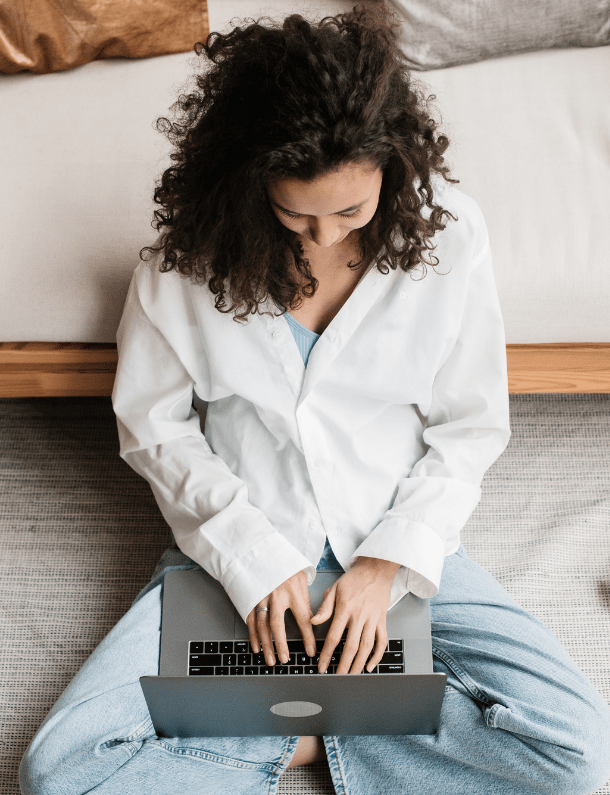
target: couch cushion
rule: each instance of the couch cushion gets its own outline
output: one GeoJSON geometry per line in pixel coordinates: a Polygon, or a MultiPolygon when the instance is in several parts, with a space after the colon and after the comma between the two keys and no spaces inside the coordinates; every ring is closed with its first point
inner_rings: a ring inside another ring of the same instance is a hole
{"type": "Polygon", "coordinates": [[[120,57],[138,58],[192,50],[194,43],[206,37],[208,32],[206,0],[182,0],[177,4],[170,0],[136,0],[126,3],[121,0],[73,0],[59,3],[53,0],[18,1],[2,5],[2,34],[0,38],[0,72],[12,74],[25,70],[40,73],[53,72],[75,67],[99,58],[120,57]]]}
{"type": "Polygon", "coordinates": [[[610,0],[512,0],[469,0],[463,3],[452,0],[389,0],[403,22],[402,44],[409,63],[415,69],[429,70],[477,61],[518,52],[560,47],[592,47],[610,43],[610,0]]]}

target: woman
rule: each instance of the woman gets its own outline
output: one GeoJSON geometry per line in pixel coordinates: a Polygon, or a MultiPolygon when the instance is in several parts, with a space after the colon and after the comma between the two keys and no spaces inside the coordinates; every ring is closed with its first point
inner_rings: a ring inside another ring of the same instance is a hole
{"type": "Polygon", "coordinates": [[[120,357],[113,397],[123,458],[148,481],[180,548],[166,552],[149,585],[60,697],[23,759],[20,782],[24,793],[271,793],[285,767],[327,757],[337,793],[588,793],[608,774],[610,714],[607,706],[547,629],[521,609],[484,570],[469,560],[459,542],[460,531],[477,503],[483,474],[504,449],[510,436],[504,335],[484,221],[475,203],[453,187],[443,156],[448,140],[439,134],[401,59],[390,18],[380,4],[376,13],[356,11],[312,26],[296,14],[279,26],[251,24],[197,46],[211,63],[191,94],[181,97],[177,122],[160,121],[176,149],[155,193],[158,240],[134,273],[117,338],[120,357]],[[211,738],[157,739],[137,679],[157,672],[162,580],[169,568],[201,566],[220,581],[246,622],[255,651],[262,647],[269,665],[287,658],[284,613],[291,608],[309,652],[314,654],[312,626],[333,617],[318,667],[325,672],[338,639],[348,630],[337,673],[357,674],[376,665],[386,645],[386,610],[409,591],[432,602],[434,667],[448,676],[440,730],[435,736],[211,738]],[[313,617],[306,588],[318,567],[345,571],[313,617]]]}

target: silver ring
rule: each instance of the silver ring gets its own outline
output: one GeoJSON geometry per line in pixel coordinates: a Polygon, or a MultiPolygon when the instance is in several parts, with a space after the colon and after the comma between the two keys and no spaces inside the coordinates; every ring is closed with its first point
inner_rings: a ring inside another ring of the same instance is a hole
{"type": "Polygon", "coordinates": [[[267,607],[258,607],[257,606],[256,611],[257,614],[261,612],[269,612],[269,608],[267,607]]]}

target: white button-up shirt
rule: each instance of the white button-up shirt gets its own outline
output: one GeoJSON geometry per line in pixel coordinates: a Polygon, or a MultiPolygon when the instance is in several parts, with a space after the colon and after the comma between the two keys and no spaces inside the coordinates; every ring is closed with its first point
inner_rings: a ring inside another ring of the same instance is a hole
{"type": "MultiPolygon", "coordinates": [[[[401,563],[393,584],[392,604],[409,591],[425,599],[438,593],[444,557],[458,549],[461,530],[480,499],[483,474],[506,447],[510,435],[505,340],[486,227],[477,203],[447,184],[436,193],[440,203],[458,217],[434,237],[439,266],[406,274],[399,268],[383,275],[373,263],[315,344],[306,369],[285,317],[255,314],[242,324],[216,309],[212,292],[173,271],[160,273],[158,257],[135,268],[117,335],[119,360],[112,398],[118,425],[121,457],[147,480],[181,550],[221,582],[244,620],[256,604],[289,577],[304,569],[311,584],[327,538],[344,570],[360,555],[401,563]]],[[[269,297],[261,311],[279,312],[269,297]]]]}

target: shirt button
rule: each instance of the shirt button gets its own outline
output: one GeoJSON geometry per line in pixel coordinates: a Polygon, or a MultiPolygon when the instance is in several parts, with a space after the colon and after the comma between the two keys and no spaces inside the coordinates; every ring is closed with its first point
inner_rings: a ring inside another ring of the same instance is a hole
{"type": "Polygon", "coordinates": [[[272,332],[272,337],[277,339],[278,338],[281,336],[281,332],[277,329],[272,332]]]}
{"type": "Polygon", "coordinates": [[[317,524],[315,520],[310,520],[308,525],[310,529],[315,529],[317,526],[317,524]]]}
{"type": "Polygon", "coordinates": [[[323,464],[324,463],[322,459],[316,458],[313,463],[314,463],[314,466],[319,467],[321,467],[323,464]]]}

